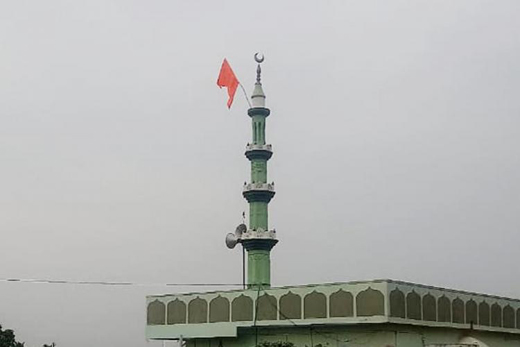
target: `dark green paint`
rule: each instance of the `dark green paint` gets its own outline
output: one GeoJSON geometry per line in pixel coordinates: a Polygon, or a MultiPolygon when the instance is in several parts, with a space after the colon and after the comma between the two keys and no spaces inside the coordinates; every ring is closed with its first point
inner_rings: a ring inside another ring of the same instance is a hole
{"type": "MultiPolygon", "coordinates": [[[[268,219],[268,204],[274,195],[274,191],[259,188],[255,189],[254,184],[267,184],[267,162],[270,158],[272,154],[271,150],[266,148],[266,118],[270,113],[269,109],[262,107],[255,107],[248,110],[248,114],[251,118],[252,122],[252,143],[253,147],[248,149],[245,154],[251,163],[251,181],[253,188],[243,192],[244,198],[249,202],[249,230],[256,231],[262,230],[266,232],[269,230],[268,219]]],[[[248,253],[248,274],[247,283],[250,288],[258,286],[266,287],[270,287],[271,282],[270,275],[270,251],[276,243],[276,240],[259,238],[258,239],[244,240],[243,243],[248,253]]]]}

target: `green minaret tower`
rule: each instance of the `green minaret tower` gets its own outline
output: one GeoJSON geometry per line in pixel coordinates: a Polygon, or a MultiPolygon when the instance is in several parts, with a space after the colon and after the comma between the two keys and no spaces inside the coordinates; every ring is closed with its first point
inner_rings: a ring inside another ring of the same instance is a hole
{"type": "Polygon", "coordinates": [[[252,97],[252,107],[247,111],[252,120],[252,143],[247,145],[245,155],[251,163],[251,182],[244,185],[243,195],[249,204],[249,228],[241,237],[241,241],[248,253],[248,272],[247,283],[250,288],[258,286],[270,287],[270,251],[278,241],[274,230],[269,230],[268,223],[268,204],[275,194],[274,183],[267,183],[267,163],[272,155],[271,145],[266,144],[266,119],[271,111],[265,107],[265,96],[261,82],[261,69],[260,64],[264,59],[256,54],[255,59],[258,64],[256,81],[252,97]]]}

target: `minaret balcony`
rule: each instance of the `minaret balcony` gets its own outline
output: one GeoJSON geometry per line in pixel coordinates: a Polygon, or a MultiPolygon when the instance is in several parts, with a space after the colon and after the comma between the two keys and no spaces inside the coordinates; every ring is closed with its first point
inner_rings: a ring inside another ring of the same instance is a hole
{"type": "Polygon", "coordinates": [[[248,230],[240,236],[242,241],[252,239],[276,239],[276,232],[273,228],[273,230],[264,230],[261,228],[257,228],[259,229],[252,230],[248,230]]]}
{"type": "Polygon", "coordinates": [[[257,116],[261,116],[268,117],[270,114],[270,110],[261,105],[259,106],[255,106],[249,109],[248,110],[248,114],[250,117],[257,116]]]}
{"type": "Polygon", "coordinates": [[[269,251],[279,242],[276,238],[276,230],[264,230],[260,228],[253,230],[249,230],[240,236],[240,241],[243,245],[248,251],[255,250],[264,250],[269,251]]]}
{"type": "Polygon", "coordinates": [[[272,149],[272,145],[268,144],[247,144],[246,149],[245,156],[250,160],[256,159],[260,159],[269,160],[273,154],[272,149]]]}
{"type": "Polygon", "coordinates": [[[270,144],[247,144],[246,149],[246,151],[257,150],[261,150],[272,151],[272,145],[270,144]]]}
{"type": "Polygon", "coordinates": [[[249,202],[264,202],[269,203],[272,198],[274,197],[275,193],[274,187],[274,183],[248,183],[250,184],[245,184],[243,190],[243,195],[245,199],[249,202]]]}

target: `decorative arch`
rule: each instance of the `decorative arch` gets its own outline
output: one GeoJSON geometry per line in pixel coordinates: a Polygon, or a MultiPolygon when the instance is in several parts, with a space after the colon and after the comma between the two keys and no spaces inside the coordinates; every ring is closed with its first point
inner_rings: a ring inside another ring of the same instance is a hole
{"type": "Polygon", "coordinates": [[[359,293],[356,297],[356,304],[357,316],[367,316],[384,315],[384,296],[379,290],[375,290],[369,287],[369,288],[359,293]]]}
{"type": "Polygon", "coordinates": [[[198,297],[189,302],[188,307],[188,323],[207,323],[208,309],[207,301],[198,297]]]}
{"type": "Polygon", "coordinates": [[[158,300],[155,300],[150,303],[149,304],[147,308],[147,324],[150,325],[164,325],[166,320],[166,307],[164,303],[158,300]]]}
{"type": "Polygon", "coordinates": [[[230,322],[230,304],[228,299],[223,297],[219,295],[210,302],[209,309],[209,319],[210,323],[217,322],[230,322]]]}
{"type": "Polygon", "coordinates": [[[354,308],[353,300],[353,295],[349,292],[339,289],[338,291],[330,295],[329,302],[329,311],[330,317],[353,317],[353,306],[354,308]]]}
{"type": "Polygon", "coordinates": [[[423,320],[428,321],[437,321],[437,305],[435,297],[429,293],[423,297],[423,320]]]}
{"type": "Polygon", "coordinates": [[[494,303],[491,307],[491,326],[496,327],[502,327],[502,310],[501,306],[497,303],[494,303]]]}
{"type": "Polygon", "coordinates": [[[253,300],[249,297],[242,294],[236,298],[232,302],[232,322],[245,321],[253,321],[253,300]]]}
{"type": "Polygon", "coordinates": [[[406,298],[407,318],[417,320],[421,320],[422,315],[421,298],[415,291],[411,291],[413,292],[408,293],[406,298]]]}
{"type": "Polygon", "coordinates": [[[327,303],[326,296],[322,293],[316,292],[318,291],[314,291],[304,297],[304,318],[327,318],[327,303]]]}
{"type": "Polygon", "coordinates": [[[186,305],[182,300],[176,299],[168,303],[167,308],[167,324],[186,324],[186,314],[187,312],[186,305]]]}
{"type": "Polygon", "coordinates": [[[466,318],[465,320],[466,324],[477,324],[478,320],[478,313],[477,306],[476,302],[472,299],[466,303],[466,318]]]}
{"type": "Polygon", "coordinates": [[[460,298],[456,298],[452,303],[452,321],[453,323],[457,323],[464,324],[465,320],[464,309],[464,303],[460,298]]]}
{"type": "Polygon", "coordinates": [[[404,293],[397,288],[396,288],[390,292],[390,316],[393,317],[405,318],[406,309],[405,308],[405,298],[404,293]]]}
{"type": "Polygon", "coordinates": [[[302,315],[302,304],[300,296],[291,292],[290,292],[280,297],[280,315],[279,320],[291,319],[301,319],[302,315]]]}
{"type": "Polygon", "coordinates": [[[478,324],[482,326],[489,326],[490,324],[490,309],[489,304],[488,304],[484,301],[479,304],[479,320],[478,324]]]}
{"type": "Polygon", "coordinates": [[[504,307],[503,312],[503,327],[506,328],[515,328],[515,313],[513,308],[509,305],[508,305],[504,307]]]}
{"type": "Polygon", "coordinates": [[[277,320],[278,310],[277,299],[273,296],[266,293],[259,297],[257,301],[257,320],[277,320]]]}
{"type": "Polygon", "coordinates": [[[438,299],[438,321],[441,322],[451,322],[451,305],[450,300],[444,295],[438,299]]]}

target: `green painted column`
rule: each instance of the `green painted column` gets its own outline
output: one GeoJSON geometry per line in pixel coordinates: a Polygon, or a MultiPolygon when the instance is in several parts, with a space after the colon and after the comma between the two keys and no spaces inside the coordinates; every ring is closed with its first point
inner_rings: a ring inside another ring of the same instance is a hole
{"type": "Polygon", "coordinates": [[[249,287],[253,287],[260,284],[264,287],[270,287],[270,250],[248,250],[248,283],[249,287]]]}
{"type": "Polygon", "coordinates": [[[268,160],[259,158],[260,159],[252,159],[251,162],[251,182],[256,183],[267,183],[267,161],[268,160]]]}
{"type": "MultiPolygon", "coordinates": [[[[268,230],[268,203],[264,201],[250,201],[250,215],[249,226],[251,230],[256,230],[261,227],[264,230],[268,230]]],[[[269,113],[267,112],[252,112],[252,140],[253,148],[262,149],[266,142],[265,130],[266,118],[269,113]]],[[[263,183],[267,183],[267,160],[266,155],[262,156],[259,152],[255,155],[251,156],[251,184],[263,183]]]]}
{"type": "Polygon", "coordinates": [[[268,204],[264,202],[249,202],[250,211],[249,226],[251,230],[256,230],[261,227],[263,230],[268,230],[268,204]]]}
{"type": "Polygon", "coordinates": [[[266,123],[265,118],[268,116],[261,114],[255,114],[250,118],[252,118],[253,136],[253,144],[262,145],[266,144],[265,139],[265,125],[266,123]]]}
{"type": "Polygon", "coordinates": [[[252,143],[248,145],[245,155],[251,161],[251,182],[245,186],[243,194],[249,204],[249,229],[246,236],[241,241],[248,253],[248,272],[247,281],[249,288],[261,286],[270,288],[271,282],[271,272],[270,251],[278,241],[274,238],[274,231],[269,231],[268,216],[268,204],[275,194],[274,185],[267,183],[267,163],[272,155],[271,146],[266,144],[266,119],[271,111],[265,107],[265,97],[260,80],[260,66],[257,70],[257,80],[252,97],[253,107],[247,111],[252,121],[252,143]]]}

